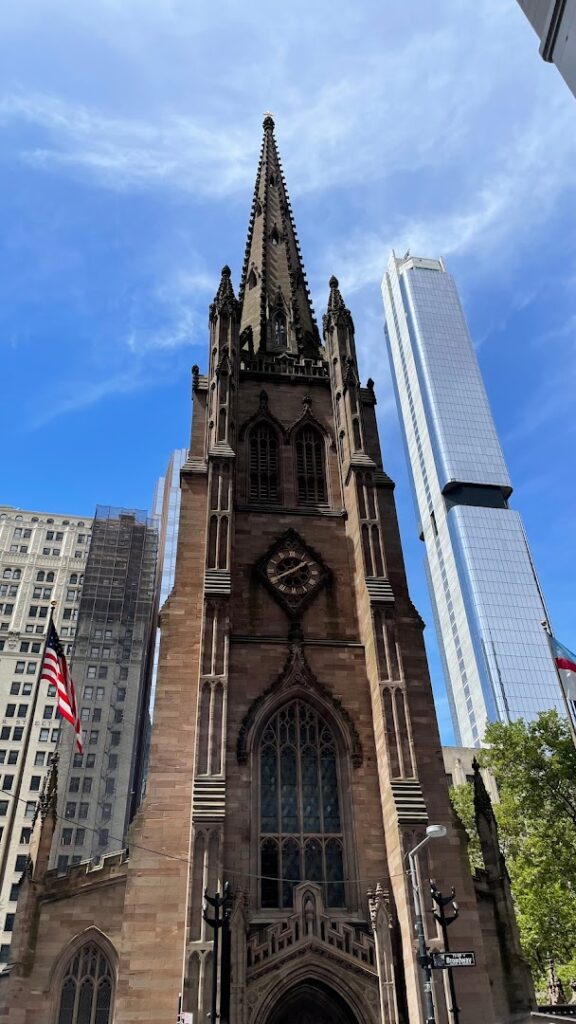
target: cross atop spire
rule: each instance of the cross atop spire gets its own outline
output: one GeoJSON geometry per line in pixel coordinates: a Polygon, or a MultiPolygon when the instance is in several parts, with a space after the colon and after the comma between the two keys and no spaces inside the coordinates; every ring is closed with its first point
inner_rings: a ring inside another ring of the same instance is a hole
{"type": "Polygon", "coordinates": [[[239,296],[242,309],[240,330],[242,347],[260,351],[317,357],[321,343],[304,271],[296,230],[274,135],[274,121],[271,113],[266,113],[263,122],[264,134],[258,169],[239,296]]]}

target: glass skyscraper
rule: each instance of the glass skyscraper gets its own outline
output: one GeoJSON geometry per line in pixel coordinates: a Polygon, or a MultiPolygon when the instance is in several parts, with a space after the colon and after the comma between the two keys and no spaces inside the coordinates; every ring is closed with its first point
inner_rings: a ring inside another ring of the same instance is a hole
{"type": "Polygon", "coordinates": [[[557,677],[541,621],[547,617],[520,515],[507,504],[513,491],[454,280],[440,259],[398,258],[392,255],[382,285],[386,322],[386,335],[398,406],[411,472],[421,537],[426,545],[428,579],[457,744],[480,746],[487,721],[533,718],[542,710],[554,707],[564,713],[557,677]]]}
{"type": "MultiPolygon", "coordinates": [[[[159,607],[161,608],[171,592],[174,582],[180,510],[180,471],[188,458],[188,449],[183,448],[172,451],[165,474],[157,479],[152,502],[152,513],[159,525],[159,558],[160,586],[159,607]]],[[[160,642],[160,628],[156,635],[152,681],[150,710],[153,715],[160,642]]]]}

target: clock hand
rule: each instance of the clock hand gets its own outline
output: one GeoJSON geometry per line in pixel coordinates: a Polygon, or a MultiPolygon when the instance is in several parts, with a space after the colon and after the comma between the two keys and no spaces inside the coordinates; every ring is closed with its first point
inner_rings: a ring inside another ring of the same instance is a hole
{"type": "Polygon", "coordinates": [[[286,576],[310,564],[305,560],[296,565],[272,578],[272,582],[276,582],[286,576]]]}

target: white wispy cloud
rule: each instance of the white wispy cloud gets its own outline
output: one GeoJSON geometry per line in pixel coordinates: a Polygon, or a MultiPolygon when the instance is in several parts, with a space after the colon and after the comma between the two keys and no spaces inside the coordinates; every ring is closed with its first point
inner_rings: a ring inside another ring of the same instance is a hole
{"type": "Polygon", "coordinates": [[[86,409],[109,397],[120,395],[126,395],[153,385],[158,381],[151,372],[135,366],[99,379],[64,379],[53,392],[51,402],[45,405],[44,411],[39,415],[31,415],[27,423],[28,430],[33,431],[64,415],[86,409]]]}
{"type": "MultiPolygon", "coordinates": [[[[315,193],[311,203],[348,203],[346,227],[334,215],[328,232],[320,222],[307,232],[318,240],[312,266],[325,276],[336,271],[347,297],[370,285],[376,300],[358,295],[364,363],[382,360],[381,307],[374,286],[380,280],[391,248],[456,258],[474,254],[475,269],[483,261],[496,274],[498,259],[514,259],[570,187],[576,150],[571,99],[560,92],[553,99],[543,86],[545,70],[531,53],[529,75],[516,43],[519,24],[526,28],[527,49],[531,29],[498,0],[477,0],[462,19],[454,15],[454,0],[439,0],[432,12],[422,3],[415,18],[407,7],[392,8],[382,20],[375,9],[349,7],[334,20],[332,2],[319,0],[311,20],[306,0],[298,0],[263,24],[260,1],[240,15],[227,0],[196,10],[181,0],[98,0],[66,15],[132,75],[131,90],[112,79],[99,94],[78,88],[72,98],[58,88],[7,88],[0,102],[0,127],[7,129],[8,155],[37,169],[124,193],[155,190],[164,197],[187,192],[194,201],[216,200],[226,208],[251,192],[259,142],[257,124],[264,107],[272,105],[291,194],[315,193]],[[195,60],[190,61],[185,50],[193,36],[195,60]],[[315,28],[303,34],[300,15],[315,28]],[[140,91],[151,101],[137,101],[140,91]]],[[[148,276],[156,279],[113,336],[129,354],[152,358],[205,340],[206,306],[218,283],[202,262],[175,246],[167,273],[160,260],[148,276]]],[[[47,0],[31,0],[30,9],[47,32],[47,0]]],[[[49,16],[56,21],[66,8],[65,0],[49,0],[49,16]]]]}
{"type": "MultiPolygon", "coordinates": [[[[513,24],[498,0],[479,0],[466,14],[467,39],[462,39],[463,22],[453,15],[453,2],[438,0],[434,19],[412,18],[408,11],[390,13],[390,36],[368,10],[344,10],[334,24],[332,4],[322,0],[316,5],[314,25],[324,24],[322,46],[317,36],[304,34],[295,11],[276,11],[273,23],[262,24],[258,3],[239,18],[230,4],[216,4],[199,12],[180,3],[142,3],[138,24],[130,23],[131,31],[120,32],[118,18],[134,17],[134,5],[99,1],[78,16],[113,50],[123,50],[144,80],[153,75],[161,100],[120,114],[119,105],[87,103],[45,91],[9,90],[0,104],[0,121],[28,123],[40,136],[21,145],[20,158],[40,169],[86,176],[108,189],[131,190],[163,186],[218,198],[244,189],[252,183],[258,142],[256,124],[264,106],[273,105],[293,193],[386,182],[397,173],[425,169],[435,174],[452,163],[457,169],[464,147],[484,165],[490,162],[491,147],[483,133],[497,134],[492,100],[514,59],[515,47],[509,43],[513,24]],[[172,35],[177,29],[181,37],[196,33],[195,63],[186,64],[172,35]],[[164,84],[176,79],[187,100],[164,84]],[[173,53],[165,54],[164,37],[169,37],[173,53]],[[222,33],[222,17],[233,33],[222,33]]],[[[305,2],[295,4],[310,20],[305,2]]]]}
{"type": "Polygon", "coordinates": [[[193,344],[193,333],[196,326],[196,318],[193,310],[183,307],[171,321],[157,328],[144,326],[132,328],[123,340],[127,349],[142,355],[150,351],[167,351],[193,344]]]}
{"type": "Polygon", "coordinates": [[[417,255],[450,256],[474,252],[476,270],[479,261],[498,252],[501,259],[509,257],[514,250],[518,259],[523,253],[522,246],[528,234],[547,220],[561,196],[574,189],[572,170],[576,157],[576,136],[573,130],[573,115],[562,101],[555,106],[548,104],[533,112],[530,121],[500,152],[496,167],[477,164],[477,178],[466,188],[459,190],[456,180],[452,200],[441,199],[446,208],[441,215],[431,206],[429,211],[417,217],[407,215],[389,219],[379,232],[358,233],[343,249],[330,251],[329,262],[338,268],[343,284],[350,293],[381,279],[392,247],[402,253],[407,249],[417,255]]]}
{"type": "Polygon", "coordinates": [[[199,190],[211,195],[222,195],[246,183],[253,170],[249,163],[252,141],[233,129],[225,134],[210,129],[190,118],[170,114],[161,122],[146,121],[135,117],[111,117],[87,106],[66,101],[54,95],[19,93],[5,96],[0,102],[0,122],[25,121],[46,133],[49,144],[42,146],[26,146],[19,152],[22,159],[38,168],[83,171],[101,184],[118,191],[170,184],[184,190],[199,190]]]}
{"type": "MultiPolygon", "coordinates": [[[[155,352],[165,352],[205,342],[206,332],[207,308],[216,291],[218,283],[216,276],[198,267],[190,269],[176,267],[153,285],[144,299],[134,299],[129,314],[129,326],[123,338],[123,344],[129,351],[142,355],[155,352]]],[[[193,265],[198,258],[191,257],[193,265]]]]}

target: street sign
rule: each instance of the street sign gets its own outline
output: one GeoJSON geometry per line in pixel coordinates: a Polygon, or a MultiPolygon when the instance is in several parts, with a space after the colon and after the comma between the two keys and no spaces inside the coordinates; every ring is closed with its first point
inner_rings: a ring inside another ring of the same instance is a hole
{"type": "Polygon", "coordinates": [[[465,952],[446,952],[432,953],[432,967],[435,969],[445,969],[457,967],[470,967],[476,965],[475,953],[471,951],[465,952]]]}

